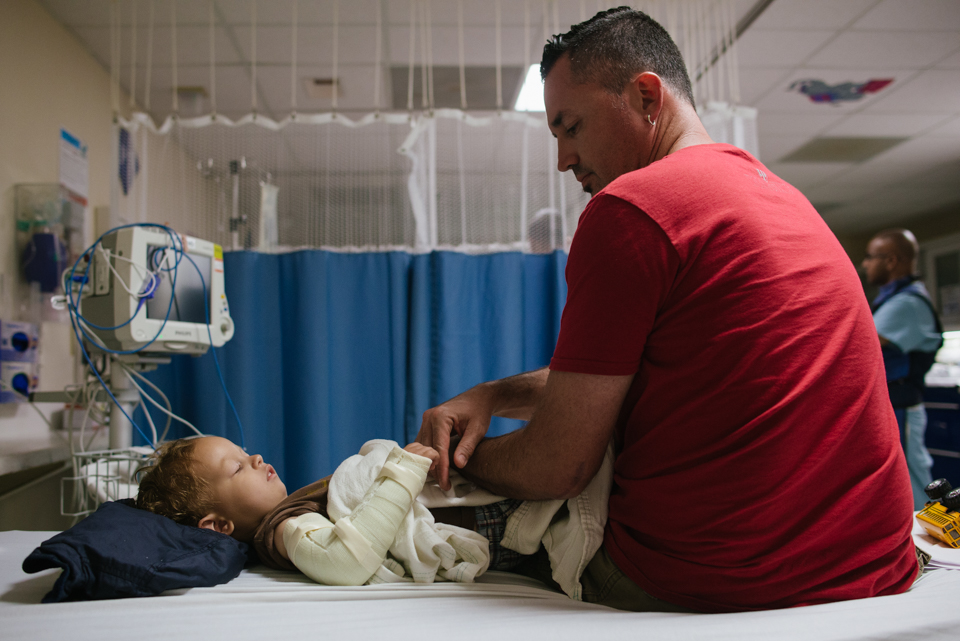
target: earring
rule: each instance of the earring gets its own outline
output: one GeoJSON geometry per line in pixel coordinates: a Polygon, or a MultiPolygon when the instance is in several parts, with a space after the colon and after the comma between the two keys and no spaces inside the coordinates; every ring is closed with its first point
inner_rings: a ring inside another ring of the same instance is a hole
{"type": "Polygon", "coordinates": [[[646,117],[646,118],[648,122],[651,126],[656,126],[656,121],[654,121],[652,120],[650,115],[648,113],[646,117]]]}

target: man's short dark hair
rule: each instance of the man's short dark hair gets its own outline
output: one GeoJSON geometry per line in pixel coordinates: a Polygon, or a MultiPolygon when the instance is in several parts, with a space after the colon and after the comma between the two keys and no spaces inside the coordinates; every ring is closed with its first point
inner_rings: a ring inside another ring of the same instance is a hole
{"type": "Polygon", "coordinates": [[[609,92],[619,95],[637,74],[649,71],[657,74],[681,97],[695,107],[691,84],[682,56],[673,40],[662,26],[645,13],[624,6],[600,12],[590,19],[574,26],[566,33],[553,36],[544,47],[540,68],[542,80],[545,80],[554,63],[565,54],[569,54],[574,81],[580,83],[591,81],[597,82],[609,92]]]}
{"type": "Polygon", "coordinates": [[[919,251],[919,247],[914,235],[909,230],[901,228],[894,228],[892,229],[887,229],[877,233],[874,238],[886,241],[890,243],[896,256],[908,264],[912,264],[917,258],[919,251]]]}

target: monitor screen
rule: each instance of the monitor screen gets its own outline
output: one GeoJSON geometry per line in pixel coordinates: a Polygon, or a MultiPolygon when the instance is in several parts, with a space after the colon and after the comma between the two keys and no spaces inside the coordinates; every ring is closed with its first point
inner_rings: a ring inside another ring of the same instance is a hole
{"type": "Polygon", "coordinates": [[[148,264],[152,270],[163,264],[164,253],[168,254],[166,263],[171,269],[161,268],[158,272],[161,276],[160,283],[152,299],[148,299],[146,305],[148,318],[162,320],[166,317],[171,321],[207,324],[208,311],[204,303],[204,285],[208,296],[210,292],[211,257],[188,253],[197,268],[184,256],[180,262],[176,274],[176,293],[171,306],[172,283],[174,274],[172,267],[175,263],[175,254],[166,247],[147,245],[148,264]],[[166,314],[169,306],[170,313],[168,318],[166,314]],[[203,282],[199,275],[203,273],[203,282]]]}

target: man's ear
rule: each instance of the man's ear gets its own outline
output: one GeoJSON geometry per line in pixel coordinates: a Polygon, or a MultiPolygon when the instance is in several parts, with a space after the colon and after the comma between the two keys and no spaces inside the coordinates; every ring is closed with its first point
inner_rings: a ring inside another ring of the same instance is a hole
{"type": "Polygon", "coordinates": [[[655,73],[647,71],[637,75],[629,85],[631,102],[635,109],[644,115],[649,114],[656,121],[662,108],[664,87],[663,80],[655,73]]]}
{"type": "Polygon", "coordinates": [[[213,530],[229,536],[233,533],[235,526],[231,520],[222,518],[211,512],[199,520],[198,525],[199,528],[213,530]]]}

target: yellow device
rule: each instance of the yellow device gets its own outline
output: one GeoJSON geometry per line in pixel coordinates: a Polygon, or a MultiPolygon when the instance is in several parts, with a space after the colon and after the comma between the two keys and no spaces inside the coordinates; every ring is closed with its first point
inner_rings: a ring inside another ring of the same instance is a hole
{"type": "Polygon", "coordinates": [[[924,529],[932,536],[953,548],[960,548],[960,488],[952,489],[947,479],[937,479],[925,487],[925,492],[930,499],[916,517],[924,529]]]}

